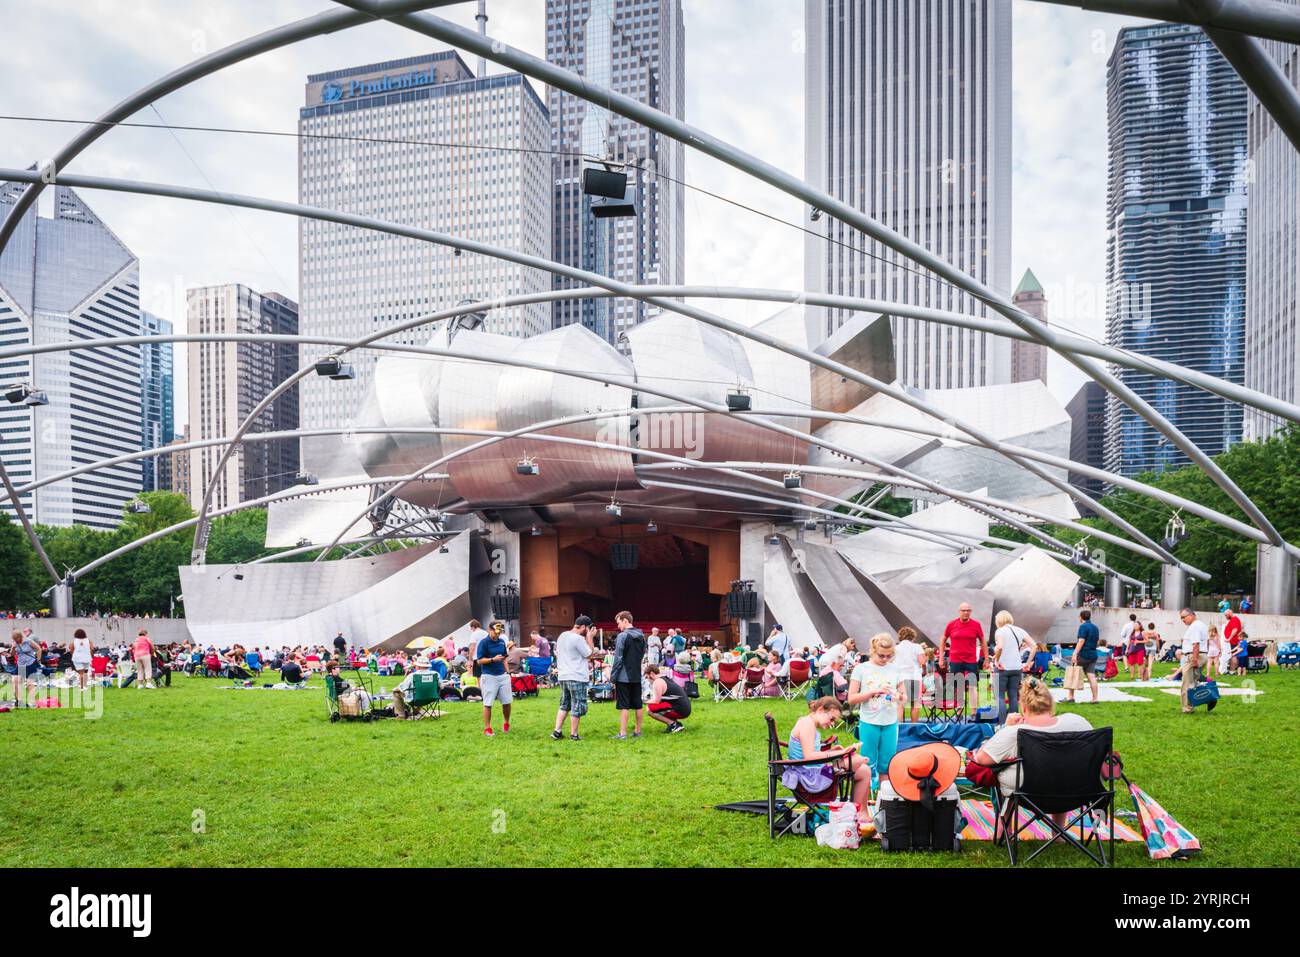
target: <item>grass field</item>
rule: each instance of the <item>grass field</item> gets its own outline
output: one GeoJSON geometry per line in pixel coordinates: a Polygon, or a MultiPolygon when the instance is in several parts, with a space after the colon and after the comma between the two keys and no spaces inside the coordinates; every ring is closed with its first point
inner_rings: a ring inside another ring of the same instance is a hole
{"type": "MultiPolygon", "coordinates": [[[[6,785],[0,812],[1,866],[748,866],[1005,866],[1004,852],[985,843],[967,842],[959,855],[886,855],[873,844],[855,852],[823,849],[807,838],[767,839],[765,818],[715,811],[711,805],[765,796],[764,710],[772,707],[783,732],[805,706],[800,702],[698,702],[686,732],[668,737],[649,720],[643,740],[612,741],[616,713],[610,704],[595,704],[584,722],[585,741],[550,741],[558,691],[517,702],[511,735],[483,738],[478,704],[451,704],[440,720],[329,723],[320,687],[300,692],[220,690],[225,680],[176,677],[170,690],[107,689],[97,721],[74,709],[0,713],[0,766],[6,785]]],[[[1182,717],[1177,698],[1152,690],[1133,690],[1154,703],[1077,705],[1095,726],[1112,725],[1129,774],[1203,842],[1196,866],[1296,866],[1300,861],[1295,809],[1300,674],[1275,670],[1255,679],[1260,693],[1253,701],[1226,697],[1214,713],[1182,717]]],[[[1120,844],[1118,865],[1184,867],[1190,864],[1151,863],[1142,845],[1120,844]]],[[[1078,865],[1084,858],[1055,846],[1030,865],[1078,865]]]]}

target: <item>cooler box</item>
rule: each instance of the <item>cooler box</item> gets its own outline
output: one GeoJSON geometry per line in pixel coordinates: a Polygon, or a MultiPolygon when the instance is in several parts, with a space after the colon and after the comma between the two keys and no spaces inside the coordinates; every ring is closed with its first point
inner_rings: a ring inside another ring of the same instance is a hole
{"type": "Polygon", "coordinates": [[[933,811],[927,810],[919,801],[913,802],[899,797],[887,780],[881,780],[878,805],[875,819],[882,850],[891,851],[927,850],[940,851],[960,851],[960,818],[958,812],[958,793],[955,783],[935,798],[933,811]]]}

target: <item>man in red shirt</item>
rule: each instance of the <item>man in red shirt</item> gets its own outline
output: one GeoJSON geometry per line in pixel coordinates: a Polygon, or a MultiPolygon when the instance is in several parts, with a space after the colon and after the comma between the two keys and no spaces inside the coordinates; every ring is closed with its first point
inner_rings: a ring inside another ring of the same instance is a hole
{"type": "Polygon", "coordinates": [[[972,690],[978,692],[978,683],[981,664],[987,660],[987,645],[981,623],[971,617],[972,609],[968,603],[961,603],[957,617],[946,625],[939,648],[938,665],[942,669],[947,662],[947,682],[955,691],[957,681],[964,687],[963,713],[973,713],[978,707],[977,697],[972,708],[972,690]]]}
{"type": "Polygon", "coordinates": [[[1240,640],[1240,634],[1242,630],[1242,622],[1236,613],[1230,611],[1225,621],[1223,629],[1223,636],[1228,642],[1231,647],[1236,648],[1240,640]]]}

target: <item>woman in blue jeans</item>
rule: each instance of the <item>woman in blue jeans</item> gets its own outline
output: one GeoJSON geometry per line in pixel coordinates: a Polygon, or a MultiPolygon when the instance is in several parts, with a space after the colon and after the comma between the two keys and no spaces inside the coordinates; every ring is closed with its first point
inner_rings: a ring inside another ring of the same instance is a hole
{"type": "Polygon", "coordinates": [[[1013,615],[1005,609],[997,614],[995,621],[994,646],[995,683],[997,706],[997,725],[1003,725],[1008,714],[1019,712],[1020,688],[1023,674],[1030,666],[1026,663],[1030,658],[1035,647],[1034,641],[1024,630],[1015,625],[1013,615]]]}

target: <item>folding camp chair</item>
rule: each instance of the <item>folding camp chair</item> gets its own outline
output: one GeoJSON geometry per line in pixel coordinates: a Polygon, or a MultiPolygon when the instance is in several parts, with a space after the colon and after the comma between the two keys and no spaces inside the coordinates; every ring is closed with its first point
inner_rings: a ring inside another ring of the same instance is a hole
{"type": "Polygon", "coordinates": [[[718,667],[718,677],[714,684],[714,702],[720,702],[724,700],[741,700],[743,693],[743,664],[739,662],[719,662],[718,667]]]}
{"type": "Polygon", "coordinates": [[[429,717],[436,718],[441,717],[440,703],[442,699],[441,692],[441,676],[436,672],[417,672],[412,677],[413,683],[405,702],[410,720],[429,717]]]}
{"type": "Polygon", "coordinates": [[[783,749],[788,749],[788,743],[779,738],[773,716],[769,711],[765,715],[768,737],[768,782],[767,805],[770,838],[774,838],[796,831],[802,824],[806,829],[797,833],[812,834],[812,829],[806,827],[811,809],[834,801],[847,802],[851,794],[853,774],[843,759],[837,760],[832,767],[833,776],[831,785],[821,792],[811,793],[801,786],[793,790],[794,802],[778,801],[777,788],[784,770],[789,767],[809,766],[829,763],[823,758],[800,759],[794,760],[783,757],[783,749]]]}
{"type": "Polygon", "coordinates": [[[1010,863],[1015,867],[1019,862],[1019,835],[1037,820],[1043,822],[1052,831],[1052,837],[1023,859],[1026,863],[1061,838],[1101,866],[1110,868],[1114,863],[1114,775],[1104,773],[1112,751],[1113,729],[1109,727],[1082,732],[1045,733],[1022,729],[1018,732],[1018,758],[996,768],[1016,767],[1016,789],[1002,800],[1000,815],[1001,839],[1006,841],[1010,863]],[[1050,816],[1055,813],[1069,815],[1064,826],[1059,826],[1050,816]],[[1107,824],[1107,838],[1102,841],[1099,817],[1107,824]],[[1091,824],[1091,830],[1085,833],[1085,824],[1091,824]],[[1078,835],[1069,833],[1077,825],[1078,835]]]}
{"type": "Polygon", "coordinates": [[[757,697],[762,684],[765,673],[764,669],[746,668],[743,673],[744,683],[741,693],[741,697],[748,698],[757,697]]]}
{"type": "Polygon", "coordinates": [[[806,696],[812,686],[811,663],[805,659],[793,658],[789,660],[788,675],[784,680],[783,689],[783,695],[788,701],[800,696],[806,696]]]}
{"type": "Polygon", "coordinates": [[[550,657],[534,657],[525,657],[524,664],[527,673],[535,677],[539,686],[552,686],[551,673],[551,667],[554,659],[550,657]]]}
{"type": "Polygon", "coordinates": [[[963,689],[958,690],[957,683],[948,681],[947,668],[934,672],[934,689],[932,693],[922,693],[922,704],[927,721],[948,721],[958,719],[962,715],[964,706],[962,693],[963,689]]]}

